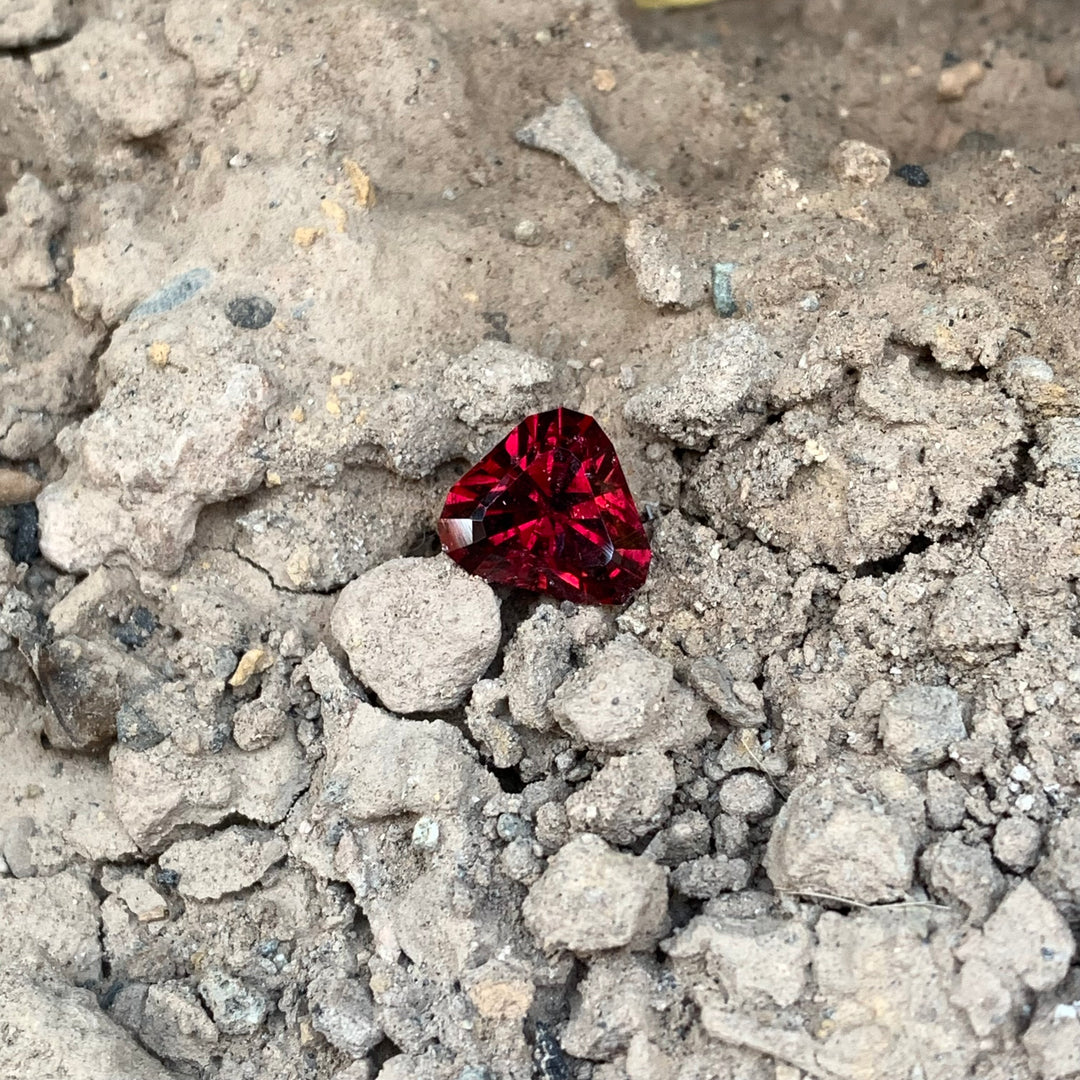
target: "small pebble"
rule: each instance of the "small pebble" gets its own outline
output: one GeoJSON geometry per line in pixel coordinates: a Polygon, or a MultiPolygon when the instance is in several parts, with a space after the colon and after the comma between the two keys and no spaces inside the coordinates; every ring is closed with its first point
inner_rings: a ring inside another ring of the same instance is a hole
{"type": "Polygon", "coordinates": [[[186,302],[211,280],[212,274],[209,269],[199,268],[189,271],[171,280],[133,309],[128,317],[129,321],[137,321],[152,315],[167,312],[186,302]]]}
{"type": "Polygon", "coordinates": [[[930,177],[922,166],[915,164],[906,164],[901,166],[895,171],[895,175],[906,182],[909,186],[916,187],[927,187],[930,183],[930,177]]]}
{"type": "Polygon", "coordinates": [[[717,314],[724,318],[732,317],[737,311],[737,306],[733,294],[732,274],[736,264],[728,262],[720,262],[713,265],[712,290],[713,303],[717,314]]]}
{"type": "Polygon", "coordinates": [[[938,82],[937,92],[940,101],[954,101],[962,99],[970,88],[982,80],[985,74],[985,69],[980,61],[973,60],[959,62],[942,70],[938,82]]]}
{"type": "Polygon", "coordinates": [[[515,241],[525,246],[535,246],[541,242],[541,229],[537,222],[527,218],[519,221],[514,227],[513,234],[515,241]]]}
{"type": "Polygon", "coordinates": [[[885,150],[858,140],[844,140],[834,150],[830,158],[830,165],[834,173],[840,180],[850,183],[871,186],[883,183],[888,177],[891,165],[889,155],[885,150]]]}
{"type": "Polygon", "coordinates": [[[1036,822],[1026,817],[1018,816],[1006,818],[999,822],[994,834],[992,846],[994,857],[1008,869],[1020,873],[1031,868],[1036,862],[1042,841],[1041,829],[1036,822]]]}
{"type": "Polygon", "coordinates": [[[1030,355],[1019,355],[1010,360],[1006,367],[1006,375],[1033,382],[1046,383],[1052,382],[1054,378],[1054,372],[1052,368],[1046,361],[1039,357],[1030,355]]]}
{"type": "Polygon", "coordinates": [[[258,297],[238,297],[231,300],[226,304],[225,311],[226,316],[231,324],[240,328],[254,330],[262,329],[269,324],[275,313],[276,309],[272,303],[264,298],[258,297]]]}
{"type": "Polygon", "coordinates": [[[412,844],[416,849],[426,851],[433,851],[438,846],[440,831],[438,822],[429,817],[422,817],[415,823],[412,834],[412,844]]]}

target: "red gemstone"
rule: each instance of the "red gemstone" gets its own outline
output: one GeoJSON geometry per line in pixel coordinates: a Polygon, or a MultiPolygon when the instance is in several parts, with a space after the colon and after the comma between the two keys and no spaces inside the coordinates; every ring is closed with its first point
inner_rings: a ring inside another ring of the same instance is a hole
{"type": "Polygon", "coordinates": [[[561,408],[529,416],[451,488],[437,526],[444,550],[464,568],[494,584],[513,586],[580,603],[621,604],[645,582],[652,555],[642,522],[612,444],[593,417],[561,408]]]}

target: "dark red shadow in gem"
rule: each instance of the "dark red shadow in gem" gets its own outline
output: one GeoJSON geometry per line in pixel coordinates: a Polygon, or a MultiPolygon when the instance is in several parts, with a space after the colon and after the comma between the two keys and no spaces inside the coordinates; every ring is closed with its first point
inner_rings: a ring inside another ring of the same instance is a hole
{"type": "Polygon", "coordinates": [[[451,488],[437,525],[444,551],[464,568],[492,583],[546,593],[558,599],[591,604],[622,604],[645,582],[652,555],[640,517],[611,441],[591,416],[561,408],[529,416],[451,488]]]}

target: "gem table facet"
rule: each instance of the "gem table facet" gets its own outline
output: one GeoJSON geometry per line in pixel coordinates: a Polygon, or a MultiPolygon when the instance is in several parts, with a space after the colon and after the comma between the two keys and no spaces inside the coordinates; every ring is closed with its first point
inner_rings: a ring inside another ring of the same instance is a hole
{"type": "Polygon", "coordinates": [[[612,444],[593,417],[561,408],[529,416],[452,487],[437,525],[444,551],[464,568],[494,584],[513,586],[580,603],[622,604],[645,582],[652,555],[642,522],[612,444]]]}

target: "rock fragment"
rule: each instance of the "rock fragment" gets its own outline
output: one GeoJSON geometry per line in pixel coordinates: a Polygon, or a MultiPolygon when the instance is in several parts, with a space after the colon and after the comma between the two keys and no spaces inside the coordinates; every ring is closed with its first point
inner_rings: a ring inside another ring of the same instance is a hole
{"type": "Polygon", "coordinates": [[[675,770],[668,757],[656,749],[646,749],[635,753],[611,758],[595,776],[567,799],[566,811],[571,827],[577,831],[594,833],[617,845],[626,845],[654,831],[666,821],[676,788],[675,770]]]}
{"type": "Polygon", "coordinates": [[[903,898],[912,881],[916,843],[909,823],[904,817],[890,816],[868,795],[859,794],[846,782],[829,779],[805,781],[794,790],[774,823],[764,865],[775,887],[781,891],[841,897],[868,904],[903,898]]]}
{"type": "Polygon", "coordinates": [[[155,291],[155,286],[171,269],[164,245],[134,227],[119,224],[107,232],[95,243],[76,247],[73,254],[73,269],[69,282],[73,307],[82,319],[89,321],[99,318],[109,327],[115,326],[128,318],[142,318],[168,308],[162,306],[168,296],[192,295],[195,290],[197,270],[185,273],[155,291]]]}
{"type": "Polygon", "coordinates": [[[882,705],[879,723],[879,734],[886,750],[902,768],[927,769],[941,764],[947,758],[949,746],[965,738],[967,734],[957,693],[949,687],[932,687],[913,684],[897,692],[882,705]]]}
{"type": "Polygon", "coordinates": [[[707,699],[723,720],[738,727],[754,729],[764,727],[767,722],[762,692],[751,680],[736,679],[725,663],[713,657],[699,657],[691,663],[689,674],[690,685],[707,699]]]}
{"type": "Polygon", "coordinates": [[[125,698],[150,685],[152,676],[140,662],[109,646],[72,636],[59,638],[36,650],[34,669],[50,707],[45,722],[45,730],[51,744],[59,749],[93,751],[103,749],[113,742],[117,734],[117,714],[125,698]]]}
{"type": "Polygon", "coordinates": [[[1066,1080],[1080,1074],[1080,1022],[1075,1005],[1063,1005],[1053,1010],[1047,1010],[1032,1023],[1021,1037],[1035,1075],[1045,1080],[1066,1080]]]}
{"type": "Polygon", "coordinates": [[[266,466],[252,452],[274,393],[265,375],[253,364],[235,364],[222,370],[173,372],[173,366],[137,374],[132,386],[114,387],[105,396],[100,407],[62,445],[70,464],[63,478],[47,487],[38,498],[44,554],[67,571],[86,572],[118,553],[128,554],[142,566],[167,572],[177,569],[194,534],[196,519],[203,506],[248,492],[260,483],[266,466]]]}
{"type": "Polygon", "coordinates": [[[830,166],[835,174],[841,181],[868,186],[875,186],[884,182],[890,174],[891,162],[888,153],[884,150],[859,140],[843,140],[833,151],[830,157],[830,166]]]}
{"type": "Polygon", "coordinates": [[[285,842],[272,833],[241,826],[232,826],[203,839],[178,841],[160,854],[158,862],[161,868],[172,871],[179,875],[177,889],[182,896],[197,900],[217,899],[229,893],[239,892],[258,882],[270,867],[284,858],[287,850],[285,842]]]}
{"type": "Polygon", "coordinates": [[[171,47],[192,62],[198,81],[204,84],[214,84],[234,72],[239,63],[239,52],[245,31],[226,5],[211,5],[199,0],[172,0],[165,11],[164,26],[165,37],[171,47]]]}
{"type": "Polygon", "coordinates": [[[502,431],[505,426],[518,423],[524,416],[554,405],[550,390],[556,372],[551,362],[505,343],[490,340],[482,342],[469,352],[453,359],[443,373],[443,392],[462,422],[480,432],[502,431]]]}
{"type": "Polygon", "coordinates": [[[672,355],[673,378],[667,384],[646,389],[629,400],[624,411],[629,420],[691,449],[703,449],[717,439],[724,445],[734,444],[764,423],[764,400],[776,361],[763,337],[748,323],[737,322],[678,347],[672,355]]]}
{"type": "Polygon", "coordinates": [[[801,922],[762,914],[747,918],[710,912],[695,916],[685,928],[662,945],[678,971],[688,971],[702,965],[734,1004],[753,1007],[770,1004],[786,1008],[796,1003],[806,987],[813,942],[810,932],[801,922]]]}
{"type": "Polygon", "coordinates": [[[1075,951],[1075,942],[1068,925],[1055,907],[1029,882],[1023,881],[1006,896],[986,922],[982,931],[966,939],[955,954],[963,964],[954,997],[956,1004],[964,1009],[977,1035],[987,1036],[1008,1021],[1013,1008],[1024,1000],[1026,990],[1041,992],[1053,989],[1064,979],[1075,951]]]}
{"type": "Polygon", "coordinates": [[[104,125],[123,138],[145,139],[175,126],[186,114],[190,98],[191,76],[188,63],[168,56],[141,36],[129,32],[127,27],[105,19],[89,19],[73,39],[54,50],[52,57],[72,97],[90,107],[104,125]]]}
{"type": "Polygon", "coordinates": [[[69,0],[7,0],[0,10],[0,49],[15,49],[26,48],[63,37],[74,27],[77,12],[69,0]]]}
{"type": "Polygon", "coordinates": [[[934,615],[928,638],[933,647],[945,655],[969,661],[979,659],[984,650],[1013,645],[1020,640],[1021,628],[1019,618],[991,575],[985,569],[957,576],[947,587],[934,615]]]}
{"type": "Polygon", "coordinates": [[[552,857],[543,875],[531,888],[521,910],[526,925],[545,950],[566,949],[581,955],[626,947],[632,950],[652,949],[663,932],[667,918],[666,874],[662,868],[644,858],[615,852],[599,836],[584,834],[570,841],[552,857]]]}
{"type": "Polygon", "coordinates": [[[444,721],[402,720],[362,702],[353,707],[347,724],[336,731],[329,742],[322,800],[355,823],[376,821],[404,814],[431,814],[458,812],[494,794],[498,787],[492,775],[477,762],[462,734],[444,721]]]}
{"type": "Polygon", "coordinates": [[[669,999],[663,988],[662,975],[651,958],[626,952],[617,952],[591,957],[562,1040],[563,1047],[569,1054],[594,1060],[608,1060],[627,1047],[636,1033],[656,1033],[662,1026],[662,1009],[669,999]]]}
{"type": "Polygon", "coordinates": [[[933,844],[923,853],[920,862],[924,877],[934,895],[945,901],[957,901],[966,908],[969,920],[977,926],[983,923],[1005,891],[1005,879],[994,864],[989,848],[984,844],[971,845],[964,843],[959,834],[952,833],[933,844]]]}
{"type": "Polygon", "coordinates": [[[310,767],[292,733],[264,749],[252,752],[224,749],[218,753],[192,756],[179,752],[169,738],[142,752],[121,745],[112,752],[112,768],[117,814],[133,839],[145,852],[162,848],[177,827],[188,824],[214,825],[234,813],[268,825],[280,821],[310,779],[310,767]]]}
{"type": "Polygon", "coordinates": [[[633,205],[641,202],[657,192],[656,185],[641,173],[622,163],[614,151],[596,135],[584,105],[575,96],[568,96],[560,104],[551,106],[516,132],[517,141],[526,146],[551,152],[562,158],[578,172],[598,198],[606,202],[633,205]]]}
{"type": "Polygon", "coordinates": [[[719,853],[697,857],[682,863],[676,867],[671,876],[671,886],[677,893],[696,899],[713,899],[726,892],[738,892],[746,888],[753,870],[745,859],[719,853]]]}
{"type": "Polygon", "coordinates": [[[99,326],[89,326],[72,311],[70,301],[58,292],[17,292],[0,286],[0,456],[16,461],[33,459],[76,414],[85,413],[93,398],[93,354],[105,331],[99,326]]]}
{"type": "Polygon", "coordinates": [[[0,1026],[6,1033],[0,1048],[0,1075],[12,1077],[59,1076],[90,1078],[107,1077],[111,1080],[174,1080],[174,1074],[143,1049],[134,1038],[102,1012],[92,991],[73,987],[42,968],[34,970],[0,967],[0,1026]]]}
{"type": "MultiPolygon", "coordinates": [[[[0,217],[0,258],[10,275],[10,279],[17,287],[25,289],[44,289],[54,284],[57,274],[50,251],[51,240],[67,222],[67,213],[59,199],[33,174],[25,172],[7,194],[7,215],[0,217]]],[[[3,20],[0,16],[0,37],[3,32],[3,20]]]]}
{"type": "Polygon", "coordinates": [[[0,507],[23,504],[33,501],[41,489],[41,482],[21,470],[4,468],[0,468],[0,507]]]}
{"type": "Polygon", "coordinates": [[[689,258],[680,250],[667,232],[658,225],[639,218],[633,218],[627,225],[624,241],[627,264],[634,275],[639,296],[647,302],[662,308],[690,310],[708,301],[711,281],[711,270],[708,264],[689,258]]]}
{"type": "Polygon", "coordinates": [[[1039,446],[1032,451],[1032,455],[1040,469],[1051,474],[1057,472],[1066,477],[1080,477],[1080,419],[1073,417],[1055,417],[1047,421],[1039,446]]]}
{"type": "Polygon", "coordinates": [[[1072,919],[1080,914],[1080,817],[1075,814],[1052,823],[1046,838],[1045,853],[1039,861],[1032,878],[1042,894],[1054,903],[1072,919]]]}
{"type": "Polygon", "coordinates": [[[40,950],[70,982],[81,984],[93,984],[100,978],[102,953],[99,936],[100,906],[93,892],[89,876],[79,871],[70,870],[48,877],[30,877],[23,879],[0,877],[0,911],[4,912],[0,925],[0,972],[23,958],[35,959],[40,950]]]}
{"type": "Polygon", "coordinates": [[[671,662],[656,657],[631,636],[623,634],[605,647],[588,665],[565,681],[554,698],[553,711],[558,724],[579,743],[612,752],[622,752],[650,747],[658,749],[688,748],[704,740],[710,730],[703,706],[693,693],[674,681],[671,662]]]}
{"type": "Polygon", "coordinates": [[[318,973],[308,984],[307,997],[314,1029],[319,1032],[333,1045],[353,1058],[364,1058],[383,1038],[383,1032],[375,1017],[375,1008],[370,991],[361,979],[338,971],[329,970],[318,973]]]}
{"type": "Polygon", "coordinates": [[[775,792],[767,777],[757,772],[741,771],[725,779],[720,787],[718,795],[719,805],[722,811],[740,819],[757,820],[767,816],[772,810],[775,802],[775,792]]]}
{"type": "Polygon", "coordinates": [[[386,707],[400,713],[437,712],[460,704],[494,658],[500,641],[499,603],[489,585],[479,578],[467,574],[443,556],[435,559],[403,558],[384,563],[351,582],[340,594],[331,619],[332,632],[348,655],[351,668],[361,682],[375,692],[386,707]]]}
{"type": "Polygon", "coordinates": [[[285,734],[288,729],[288,720],[286,712],[278,705],[265,702],[260,698],[242,703],[233,715],[232,735],[235,742],[241,749],[251,751],[265,748],[285,734]]]}
{"type": "Polygon", "coordinates": [[[148,991],[138,1034],[143,1043],[157,1055],[191,1066],[207,1067],[218,1043],[218,1030],[200,1003],[193,988],[180,980],[166,980],[152,984],[148,991]]]}
{"type": "Polygon", "coordinates": [[[967,60],[945,68],[940,72],[937,88],[938,99],[944,102],[961,100],[970,88],[982,80],[985,75],[984,65],[979,60],[967,60]]]}
{"type": "Polygon", "coordinates": [[[115,893],[140,923],[145,923],[161,921],[168,917],[168,908],[163,897],[150,883],[139,877],[127,876],[116,886],[115,893]]]}
{"type": "MultiPolygon", "coordinates": [[[[212,280],[214,274],[209,268],[197,267],[172,278],[143,299],[130,312],[128,318],[132,320],[142,320],[154,315],[168,312],[188,301],[212,280]]],[[[109,322],[108,313],[102,308],[102,316],[109,322]]]]}
{"type": "Polygon", "coordinates": [[[260,990],[252,987],[234,976],[219,970],[211,970],[198,983],[198,993],[209,1009],[215,1025],[220,1032],[229,1035],[251,1035],[262,1025],[270,1006],[268,999],[260,990]]]}
{"type": "Polygon", "coordinates": [[[384,469],[361,467],[348,469],[331,488],[289,483],[279,487],[262,487],[247,500],[245,512],[236,519],[236,551],[268,572],[277,587],[292,591],[329,592],[339,589],[358,575],[400,554],[403,538],[421,535],[436,511],[435,504],[438,494],[428,483],[403,490],[401,482],[384,469]],[[317,531],[309,527],[312,520],[320,522],[317,531]]]}
{"type": "Polygon", "coordinates": [[[948,830],[959,828],[963,822],[966,814],[966,791],[959,782],[937,771],[931,771],[927,777],[926,811],[930,823],[935,829],[948,830]]]}
{"type": "Polygon", "coordinates": [[[1016,873],[1022,873],[1032,867],[1037,859],[1042,840],[1042,831],[1038,823],[1027,817],[1017,816],[1002,819],[995,828],[992,847],[994,857],[1008,869],[1016,873]]]}
{"type": "Polygon", "coordinates": [[[550,705],[553,694],[571,671],[572,636],[565,618],[556,607],[544,604],[519,625],[505,652],[502,679],[507,688],[509,710],[515,722],[539,730],[546,730],[552,723],[550,705]]]}

